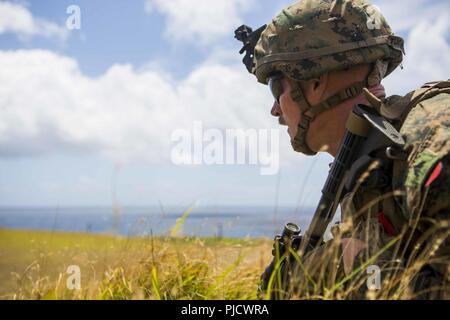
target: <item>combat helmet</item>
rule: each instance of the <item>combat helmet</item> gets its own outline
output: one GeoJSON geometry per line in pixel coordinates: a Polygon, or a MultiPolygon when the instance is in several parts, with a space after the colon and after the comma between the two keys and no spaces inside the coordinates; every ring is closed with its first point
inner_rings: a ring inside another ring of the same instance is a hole
{"type": "Polygon", "coordinates": [[[244,43],[241,53],[247,51],[244,60],[248,70],[254,74],[260,83],[272,85],[271,81],[282,75],[292,80],[296,84],[291,94],[292,98],[301,106],[302,118],[296,137],[291,141],[294,149],[308,155],[316,154],[306,144],[306,133],[310,124],[317,115],[349,99],[356,97],[362,92],[364,87],[374,86],[401,64],[404,52],[404,40],[394,35],[390,27],[378,8],[365,0],[301,0],[283,10],[268,24],[253,32],[248,26],[242,26],[235,31],[236,38],[244,43]],[[335,70],[343,70],[358,64],[371,64],[373,68],[366,81],[354,84],[317,105],[311,106],[305,99],[298,81],[313,79],[335,70]]]}

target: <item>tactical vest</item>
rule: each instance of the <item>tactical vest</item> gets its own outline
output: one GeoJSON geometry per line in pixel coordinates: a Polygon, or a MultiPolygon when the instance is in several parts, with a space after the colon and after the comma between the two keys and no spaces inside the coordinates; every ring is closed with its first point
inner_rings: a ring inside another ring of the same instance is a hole
{"type": "MultiPolygon", "coordinates": [[[[407,131],[414,127],[414,117],[418,117],[417,113],[423,110],[414,110],[436,98],[442,110],[450,110],[450,80],[444,81],[427,83],[419,89],[412,92],[403,97],[399,96],[392,96],[382,100],[368,98],[370,105],[374,108],[385,118],[390,121],[407,141],[402,154],[389,158],[383,159],[377,168],[371,169],[370,173],[356,191],[345,196],[341,204],[343,217],[348,214],[352,215],[356,223],[369,219],[378,219],[383,226],[386,233],[390,236],[397,234],[409,223],[415,212],[420,209],[421,197],[425,183],[438,162],[449,153],[450,145],[443,138],[439,146],[435,146],[428,153],[424,153],[429,145],[427,135],[431,136],[435,128],[426,128],[426,123],[418,123],[418,127],[423,126],[423,136],[415,136],[407,131]],[[421,157],[427,160],[421,162],[421,157]]],[[[448,112],[442,115],[442,121],[447,121],[447,126],[450,121],[448,112]]]]}

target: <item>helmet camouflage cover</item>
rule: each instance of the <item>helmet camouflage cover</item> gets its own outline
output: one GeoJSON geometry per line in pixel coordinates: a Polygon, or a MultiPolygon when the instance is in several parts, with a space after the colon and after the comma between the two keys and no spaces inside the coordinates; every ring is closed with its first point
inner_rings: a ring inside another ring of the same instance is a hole
{"type": "MultiPolygon", "coordinates": [[[[259,82],[266,83],[271,75],[280,72],[294,80],[308,80],[334,70],[341,70],[357,64],[382,62],[376,64],[378,74],[375,78],[375,82],[380,82],[382,78],[390,73],[402,62],[403,44],[403,38],[394,36],[390,27],[378,8],[365,0],[302,0],[286,8],[271,21],[263,32],[255,47],[254,54],[255,67],[253,71],[259,82]]],[[[369,86],[377,83],[369,82],[369,86]]]]}

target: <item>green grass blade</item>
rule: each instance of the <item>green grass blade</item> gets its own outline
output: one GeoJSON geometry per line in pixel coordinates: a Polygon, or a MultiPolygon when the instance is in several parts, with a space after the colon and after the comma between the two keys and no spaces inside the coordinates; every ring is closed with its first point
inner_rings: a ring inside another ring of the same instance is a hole
{"type": "Polygon", "coordinates": [[[179,231],[184,223],[188,215],[190,214],[194,207],[194,205],[193,205],[189,207],[177,221],[174,227],[171,229],[170,234],[171,237],[175,237],[177,236],[179,231]]]}

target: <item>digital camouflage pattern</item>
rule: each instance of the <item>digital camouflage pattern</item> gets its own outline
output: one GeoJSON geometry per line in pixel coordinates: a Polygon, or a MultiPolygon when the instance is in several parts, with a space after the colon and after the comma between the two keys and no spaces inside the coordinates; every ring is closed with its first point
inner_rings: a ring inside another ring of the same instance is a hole
{"type": "MultiPolygon", "coordinates": [[[[405,210],[404,215],[406,219],[410,219],[418,211],[425,211],[426,215],[431,217],[436,215],[441,210],[450,208],[450,186],[449,181],[439,180],[434,181],[429,187],[425,186],[427,181],[430,177],[431,172],[441,163],[448,161],[450,146],[450,84],[448,84],[447,93],[441,93],[429,99],[420,102],[420,104],[410,112],[400,132],[406,137],[406,144],[405,148],[410,151],[410,155],[408,159],[408,168],[403,174],[405,179],[406,199],[404,206],[410,208],[409,212],[405,210]],[[440,190],[436,199],[436,190],[440,190]]],[[[449,172],[450,166],[443,166],[441,175],[441,179],[449,172]]]]}
{"type": "Polygon", "coordinates": [[[267,77],[279,71],[294,80],[308,80],[334,70],[341,70],[357,64],[381,62],[376,66],[378,74],[370,85],[378,84],[382,78],[392,72],[402,62],[403,44],[403,39],[393,35],[392,31],[385,19],[377,8],[364,0],[302,0],[288,7],[272,20],[262,34],[255,48],[256,76],[259,82],[267,83],[267,77]]]}
{"type": "Polygon", "coordinates": [[[447,298],[450,298],[450,241],[449,237],[450,231],[450,103],[450,81],[446,81],[428,91],[429,98],[421,101],[409,114],[400,132],[404,135],[406,143],[405,149],[410,153],[405,167],[397,173],[399,177],[394,183],[394,188],[403,188],[405,195],[400,202],[404,218],[409,222],[418,219],[417,228],[420,233],[424,234],[433,232],[434,242],[431,251],[435,250],[432,266],[435,271],[440,273],[447,282],[447,298]]]}

